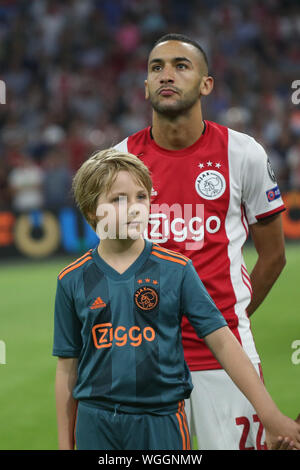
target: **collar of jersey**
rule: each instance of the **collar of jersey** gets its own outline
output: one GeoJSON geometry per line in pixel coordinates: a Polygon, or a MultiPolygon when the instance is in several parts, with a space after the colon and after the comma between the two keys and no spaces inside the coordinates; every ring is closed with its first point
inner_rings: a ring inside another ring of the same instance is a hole
{"type": "Polygon", "coordinates": [[[128,279],[134,275],[137,271],[146,261],[150,254],[152,247],[152,243],[145,239],[145,244],[144,248],[142,252],[139,256],[129,267],[125,272],[121,274],[104,261],[99,255],[97,247],[93,250],[92,255],[95,262],[102,272],[106,273],[110,277],[116,280],[121,280],[128,279]]]}
{"type": "Polygon", "coordinates": [[[177,158],[190,156],[193,152],[197,150],[205,144],[206,139],[209,129],[208,121],[205,120],[205,132],[199,137],[197,141],[192,144],[192,145],[180,150],[169,150],[164,148],[160,146],[152,139],[150,134],[151,126],[147,128],[146,136],[148,145],[152,146],[155,150],[162,154],[169,157],[173,157],[177,158]]]}

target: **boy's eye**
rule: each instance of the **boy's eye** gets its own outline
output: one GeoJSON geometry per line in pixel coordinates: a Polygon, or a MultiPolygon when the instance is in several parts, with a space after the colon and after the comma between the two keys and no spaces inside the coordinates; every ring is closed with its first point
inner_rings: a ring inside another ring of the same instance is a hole
{"type": "Polygon", "coordinates": [[[136,197],[139,199],[147,199],[147,194],[141,194],[136,197]]]}
{"type": "Polygon", "coordinates": [[[112,199],[112,202],[115,202],[122,203],[127,201],[127,196],[121,195],[119,196],[117,196],[112,199]]]}

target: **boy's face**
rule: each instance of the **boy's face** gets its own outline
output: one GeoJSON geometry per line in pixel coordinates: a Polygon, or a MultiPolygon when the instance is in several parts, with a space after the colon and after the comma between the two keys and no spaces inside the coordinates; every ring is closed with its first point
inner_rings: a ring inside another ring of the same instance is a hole
{"type": "Polygon", "coordinates": [[[128,172],[123,170],[118,172],[117,176],[108,193],[99,196],[96,214],[97,218],[97,226],[96,231],[100,239],[108,238],[111,239],[139,239],[147,227],[150,207],[150,202],[148,193],[144,186],[140,183],[128,172]]]}

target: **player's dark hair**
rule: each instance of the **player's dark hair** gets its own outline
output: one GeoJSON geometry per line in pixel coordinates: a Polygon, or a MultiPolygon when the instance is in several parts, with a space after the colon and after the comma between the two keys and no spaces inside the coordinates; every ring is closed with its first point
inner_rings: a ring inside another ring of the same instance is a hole
{"type": "Polygon", "coordinates": [[[153,47],[153,48],[157,46],[159,44],[163,42],[170,41],[177,41],[190,44],[192,45],[199,50],[202,56],[207,67],[208,69],[208,60],[207,56],[205,52],[198,42],[194,40],[183,34],[175,33],[168,33],[158,39],[155,43],[153,47]]]}

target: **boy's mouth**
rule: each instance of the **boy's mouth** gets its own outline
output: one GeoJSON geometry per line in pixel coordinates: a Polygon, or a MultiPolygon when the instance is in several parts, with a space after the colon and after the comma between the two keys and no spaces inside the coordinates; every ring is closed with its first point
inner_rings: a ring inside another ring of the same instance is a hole
{"type": "Polygon", "coordinates": [[[131,221],[127,222],[127,225],[138,225],[142,223],[141,221],[131,221]]]}

